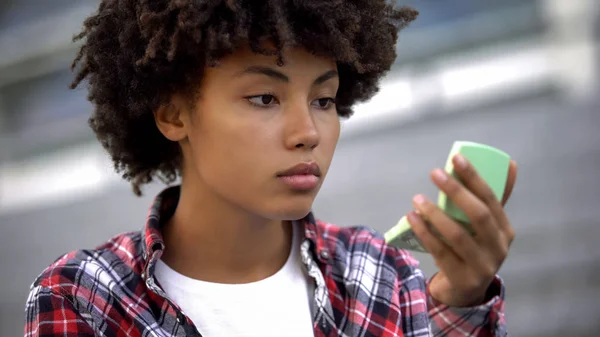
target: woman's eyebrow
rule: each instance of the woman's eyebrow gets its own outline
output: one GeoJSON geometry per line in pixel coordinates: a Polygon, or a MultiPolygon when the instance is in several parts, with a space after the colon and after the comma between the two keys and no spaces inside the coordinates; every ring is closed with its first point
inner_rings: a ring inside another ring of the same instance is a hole
{"type": "Polygon", "coordinates": [[[286,83],[290,82],[289,77],[283,73],[275,69],[269,67],[263,66],[251,66],[236,74],[235,77],[242,76],[246,74],[257,74],[266,76],[286,83]]]}
{"type": "Polygon", "coordinates": [[[339,76],[337,71],[335,70],[330,70],[317,78],[314,82],[314,85],[318,85],[322,84],[327,81],[331,79],[339,76]]]}
{"type": "MultiPolygon", "coordinates": [[[[264,66],[251,66],[236,74],[235,77],[238,77],[247,74],[257,74],[266,76],[277,80],[282,82],[289,83],[290,79],[287,75],[282,72],[272,68],[264,66]]],[[[329,70],[315,79],[313,85],[319,85],[331,79],[339,76],[337,70],[329,70]]]]}

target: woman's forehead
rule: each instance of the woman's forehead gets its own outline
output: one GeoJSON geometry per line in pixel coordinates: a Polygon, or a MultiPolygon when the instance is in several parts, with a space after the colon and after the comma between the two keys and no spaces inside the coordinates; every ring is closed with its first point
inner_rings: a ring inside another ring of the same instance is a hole
{"type": "Polygon", "coordinates": [[[217,68],[231,72],[239,72],[251,67],[262,66],[260,67],[276,68],[283,70],[293,71],[294,69],[308,71],[315,70],[313,71],[322,72],[337,69],[336,61],[332,58],[325,57],[316,55],[305,48],[299,46],[284,48],[281,52],[282,63],[280,65],[278,55],[266,55],[255,52],[248,46],[244,46],[239,48],[231,54],[221,59],[217,68]]]}

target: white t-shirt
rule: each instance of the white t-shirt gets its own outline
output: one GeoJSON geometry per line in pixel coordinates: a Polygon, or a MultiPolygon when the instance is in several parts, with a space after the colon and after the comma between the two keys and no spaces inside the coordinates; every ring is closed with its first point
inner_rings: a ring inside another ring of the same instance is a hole
{"type": "Polygon", "coordinates": [[[194,323],[201,334],[207,337],[278,337],[282,336],[299,337],[314,336],[311,309],[314,290],[314,285],[302,264],[300,254],[301,226],[294,225],[292,250],[284,266],[275,274],[263,280],[246,284],[223,284],[201,281],[187,277],[175,271],[162,261],[158,261],[155,271],[156,277],[169,298],[181,307],[183,311],[194,323]]]}

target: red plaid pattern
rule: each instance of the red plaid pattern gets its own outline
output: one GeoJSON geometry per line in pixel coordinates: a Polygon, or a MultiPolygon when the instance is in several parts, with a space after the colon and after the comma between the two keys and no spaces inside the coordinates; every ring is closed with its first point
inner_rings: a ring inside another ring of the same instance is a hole
{"type": "MultiPolygon", "coordinates": [[[[414,258],[407,252],[386,245],[382,236],[365,227],[341,227],[315,220],[311,214],[298,224],[305,227],[305,236],[301,248],[302,260],[316,286],[315,297],[314,335],[318,337],[349,336],[404,336],[409,337],[432,336],[506,336],[504,316],[504,289],[501,279],[497,278],[490,290],[489,300],[485,305],[469,308],[452,308],[435,302],[427,293],[427,281],[414,258]]],[[[172,215],[179,196],[179,187],[171,187],[156,197],[143,231],[118,235],[96,249],[71,252],[50,265],[33,283],[26,305],[26,319],[24,333],[25,337],[76,336],[202,336],[193,323],[178,306],[167,297],[155,280],[153,273],[164,247],[160,229],[161,221],[172,215]]]]}

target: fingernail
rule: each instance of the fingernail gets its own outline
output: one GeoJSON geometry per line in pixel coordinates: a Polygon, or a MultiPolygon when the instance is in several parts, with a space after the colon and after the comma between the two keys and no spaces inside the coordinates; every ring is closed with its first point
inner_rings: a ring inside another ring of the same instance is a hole
{"type": "Polygon", "coordinates": [[[435,180],[437,180],[437,182],[442,183],[446,181],[447,180],[447,176],[445,172],[440,169],[436,169],[433,173],[435,180]]]}
{"type": "Polygon", "coordinates": [[[416,195],[413,199],[414,203],[418,205],[421,205],[425,203],[426,201],[425,197],[422,195],[416,195]]]}
{"type": "Polygon", "coordinates": [[[407,218],[408,217],[410,223],[416,223],[420,220],[418,215],[413,211],[412,211],[407,214],[407,218]]]}
{"type": "Polygon", "coordinates": [[[468,163],[465,157],[461,154],[457,154],[455,157],[455,165],[456,165],[461,169],[465,169],[468,165],[468,163]]]}

